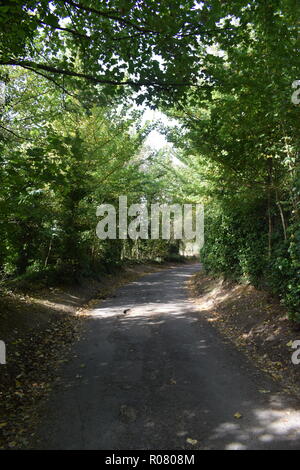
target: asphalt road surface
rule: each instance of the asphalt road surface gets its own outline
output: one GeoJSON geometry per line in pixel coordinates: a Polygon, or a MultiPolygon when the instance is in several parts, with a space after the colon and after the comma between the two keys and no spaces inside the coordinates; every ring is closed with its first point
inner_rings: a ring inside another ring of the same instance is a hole
{"type": "Polygon", "coordinates": [[[102,449],[108,450],[136,449],[167,450],[199,449],[300,449],[300,413],[297,409],[297,401],[280,392],[279,386],[257,369],[206,320],[187,297],[187,292],[184,285],[191,275],[199,269],[199,265],[184,265],[145,276],[119,289],[114,297],[106,300],[93,310],[85,336],[74,348],[74,357],[63,369],[61,386],[55,389],[44,411],[44,415],[38,434],[37,449],[102,449]],[[238,420],[235,416],[236,412],[242,415],[238,420]]]}

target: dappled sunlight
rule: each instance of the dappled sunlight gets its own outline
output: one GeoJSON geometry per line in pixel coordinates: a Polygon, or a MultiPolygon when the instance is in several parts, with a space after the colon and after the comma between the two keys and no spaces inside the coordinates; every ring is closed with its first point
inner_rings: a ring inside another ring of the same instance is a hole
{"type": "MultiPolygon", "coordinates": [[[[58,409],[62,409],[75,420],[78,436],[84,436],[86,448],[105,448],[105,439],[98,433],[105,426],[109,431],[107,445],[113,449],[128,449],[128,436],[134,449],[186,448],[189,441],[196,442],[194,449],[221,449],[234,450],[297,447],[300,436],[300,410],[281,393],[278,385],[262,373],[257,374],[252,365],[231,345],[223,341],[216,329],[200,316],[197,305],[187,299],[184,287],[185,279],[180,268],[163,273],[156,273],[120,288],[115,294],[99,303],[90,313],[88,321],[90,325],[88,344],[84,341],[77,347],[78,365],[71,367],[66,388],[60,393],[58,409]],[[84,416],[84,431],[82,431],[82,416],[84,416]],[[79,413],[74,418],[74,408],[79,413]]],[[[69,433],[58,411],[55,420],[59,429],[56,440],[69,433]]],[[[196,272],[197,267],[181,267],[184,274],[196,272]]]]}
{"type": "MultiPolygon", "coordinates": [[[[196,386],[200,392],[199,401],[193,396],[194,408],[177,409],[184,418],[185,425],[175,432],[178,438],[186,439],[190,434],[190,428],[196,426],[199,421],[207,424],[205,439],[207,448],[221,448],[231,450],[238,450],[276,445],[284,447],[285,442],[297,441],[300,437],[300,412],[287,406],[276,392],[265,397],[257,392],[259,399],[255,401],[244,392],[239,393],[234,391],[234,384],[219,372],[217,363],[212,365],[222,386],[226,385],[222,393],[232,394],[231,400],[235,403],[234,409],[228,411],[228,420],[218,419],[218,407],[226,404],[226,397],[222,397],[221,403],[216,402],[214,411],[205,402],[201,404],[201,393],[208,385],[207,369],[202,370],[206,360],[208,369],[214,347],[209,338],[200,335],[201,328],[199,323],[198,306],[187,300],[183,288],[184,278],[191,274],[169,273],[162,287],[160,281],[149,278],[136,281],[124,289],[120,289],[114,298],[107,299],[92,311],[93,321],[117,321],[121,328],[117,334],[121,336],[129,334],[132,344],[129,348],[129,353],[135,356],[135,373],[127,371],[122,387],[132,387],[136,380],[136,373],[142,368],[143,355],[137,355],[135,345],[141,336],[146,334],[146,338],[151,338],[153,334],[180,335],[181,342],[177,350],[166,346],[166,350],[153,351],[153,359],[144,364],[146,377],[155,383],[154,394],[164,399],[162,394],[168,393],[168,399],[172,401],[182,394],[190,395],[190,387],[196,386]],[[191,343],[190,339],[181,334],[190,323],[196,323],[200,336],[191,343]],[[181,359],[188,352],[186,371],[173,369],[172,363],[181,359]],[[169,378],[160,376],[162,357],[170,366],[169,378]],[[199,362],[199,377],[189,374],[189,363],[195,363],[199,362]],[[237,419],[233,416],[236,411],[241,411],[241,418],[237,419]],[[173,285],[169,295],[168,285],[173,285]]],[[[201,299],[201,311],[211,310],[216,298],[223,301],[226,296],[221,294],[221,284],[201,299]]],[[[159,424],[150,416],[142,418],[144,430],[156,429],[159,424]]],[[[125,370],[130,365],[125,359],[127,352],[123,357],[125,370]]],[[[117,380],[116,385],[121,382],[117,380]]]]}
{"type": "MultiPolygon", "coordinates": [[[[182,289],[185,277],[190,277],[190,273],[179,273],[170,271],[162,286],[161,281],[155,279],[155,275],[147,275],[147,278],[142,278],[129,284],[126,288],[121,288],[114,297],[105,300],[97,307],[91,313],[93,317],[103,318],[116,317],[123,314],[131,318],[142,317],[160,314],[170,314],[177,316],[192,310],[195,308],[187,299],[184,289],[182,289]],[[172,289],[168,290],[171,285],[172,289]],[[135,299],[134,303],[131,298],[135,299]]],[[[194,265],[190,270],[196,271],[198,266],[194,265]]]]}
{"type": "Polygon", "coordinates": [[[222,283],[220,280],[215,288],[214,288],[209,292],[205,294],[201,295],[201,296],[197,301],[197,306],[200,311],[213,309],[214,308],[219,304],[225,301],[231,297],[232,293],[225,293],[222,289],[222,283]]]}
{"type": "Polygon", "coordinates": [[[280,410],[268,409],[269,410],[262,409],[258,409],[254,412],[257,419],[261,424],[268,432],[274,436],[284,436],[296,438],[300,438],[300,412],[289,408],[286,409],[284,408],[280,410]]]}
{"type": "Polygon", "coordinates": [[[78,298],[74,297],[77,301],[76,300],[58,301],[51,301],[40,298],[30,297],[30,303],[32,304],[49,307],[51,309],[58,312],[59,313],[63,313],[68,312],[73,313],[74,311],[74,307],[76,307],[80,304],[78,298]]]}
{"type": "MultiPolygon", "coordinates": [[[[172,314],[175,318],[185,313],[193,311],[190,305],[187,306],[186,302],[178,303],[174,302],[164,303],[159,302],[158,304],[156,303],[150,304],[146,303],[137,305],[123,303],[115,307],[108,306],[94,309],[91,315],[95,318],[101,318],[120,317],[125,316],[122,318],[120,318],[121,321],[139,318],[149,321],[153,315],[154,316],[165,314],[172,314]]],[[[191,318],[187,321],[196,321],[196,319],[191,318]]]]}
{"type": "MultiPolygon", "coordinates": [[[[278,448],[285,448],[285,443],[295,441],[295,447],[300,437],[300,411],[286,407],[282,404],[281,409],[275,409],[271,403],[261,408],[252,405],[248,411],[248,414],[236,423],[230,422],[221,423],[213,432],[209,439],[212,441],[223,439],[225,443],[225,449],[232,450],[237,449],[262,448],[265,443],[271,448],[273,443],[278,448]],[[242,420],[245,419],[245,424],[242,420]]],[[[272,402],[272,397],[269,401],[272,402]]]]}

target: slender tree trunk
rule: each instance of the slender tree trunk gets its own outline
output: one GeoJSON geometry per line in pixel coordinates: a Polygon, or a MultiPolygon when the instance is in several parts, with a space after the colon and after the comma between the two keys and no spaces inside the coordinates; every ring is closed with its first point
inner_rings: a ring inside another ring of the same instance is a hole
{"type": "Polygon", "coordinates": [[[272,224],[271,205],[271,192],[269,187],[268,192],[268,256],[269,260],[271,258],[272,250],[272,235],[273,229],[272,224]]]}
{"type": "Polygon", "coordinates": [[[276,203],[278,207],[281,219],[284,236],[284,239],[286,242],[287,238],[287,231],[285,219],[281,204],[280,203],[278,195],[278,191],[276,189],[275,195],[276,193],[276,203]]]}
{"type": "Polygon", "coordinates": [[[53,236],[52,234],[50,241],[48,250],[44,265],[45,269],[47,266],[49,257],[52,249],[53,236]]]}
{"type": "Polygon", "coordinates": [[[271,209],[272,195],[272,179],[273,163],[273,159],[269,157],[268,162],[268,257],[270,260],[272,253],[272,236],[273,232],[272,215],[271,209]]]}

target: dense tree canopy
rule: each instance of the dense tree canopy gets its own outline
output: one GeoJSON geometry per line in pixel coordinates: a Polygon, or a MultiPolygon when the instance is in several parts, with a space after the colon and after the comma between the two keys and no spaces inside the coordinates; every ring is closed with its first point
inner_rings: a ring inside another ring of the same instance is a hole
{"type": "Polygon", "coordinates": [[[198,63],[199,38],[210,42],[214,22],[208,13],[209,6],[203,10],[194,8],[194,1],[179,2],[135,1],[64,1],[42,2],[13,0],[0,8],[1,40],[1,64],[18,65],[54,80],[61,86],[68,86],[71,79],[86,78],[90,83],[107,85],[107,91],[113,92],[115,85],[130,85],[133,90],[140,91],[149,98],[156,92],[164,92],[165,97],[182,93],[182,89],[189,85],[197,85],[202,73],[198,63]]]}
{"type": "Polygon", "coordinates": [[[282,296],[290,308],[292,318],[299,318],[300,295],[299,156],[299,109],[291,99],[293,91],[292,85],[299,75],[299,4],[291,1],[249,3],[234,19],[236,26],[235,35],[219,37],[215,47],[205,55],[207,73],[213,78],[213,86],[209,94],[204,90],[190,91],[188,101],[170,113],[181,121],[185,130],[183,137],[182,127],[177,133],[173,132],[172,138],[178,147],[182,147],[184,161],[192,170],[192,191],[206,199],[206,242],[202,255],[207,268],[214,272],[266,286],[282,296]]]}
{"type": "Polygon", "coordinates": [[[95,206],[102,202],[116,202],[119,195],[127,194],[131,202],[152,201],[204,202],[206,206],[206,243],[201,256],[208,270],[266,287],[281,296],[288,306],[293,319],[300,320],[300,228],[299,106],[292,101],[293,83],[300,79],[299,54],[299,29],[300,5],[298,0],[268,0],[136,1],[54,0],[50,2],[9,0],[0,5],[0,76],[5,86],[5,101],[1,109],[0,260],[4,277],[31,273],[94,270],[128,257],[164,257],[179,247],[162,241],[98,241],[95,236],[95,206]],[[161,129],[173,144],[176,155],[183,164],[175,166],[172,155],[148,150],[143,142],[151,128],[141,124],[140,116],[134,103],[155,106],[177,120],[178,126],[161,129]]]}

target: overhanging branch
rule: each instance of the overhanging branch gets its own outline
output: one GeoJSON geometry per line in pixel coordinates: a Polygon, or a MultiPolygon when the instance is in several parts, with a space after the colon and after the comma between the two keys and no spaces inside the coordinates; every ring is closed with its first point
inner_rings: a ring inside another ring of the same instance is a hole
{"type": "MultiPolygon", "coordinates": [[[[58,75],[63,75],[78,78],[82,78],[96,84],[119,86],[131,86],[135,87],[148,86],[156,86],[161,88],[180,87],[199,87],[202,85],[188,82],[183,83],[154,81],[148,80],[137,80],[139,81],[129,80],[121,81],[103,78],[98,78],[93,75],[60,68],[27,60],[14,60],[0,60],[0,65],[18,66],[29,69],[37,73],[41,70],[58,75]]],[[[45,78],[54,81],[51,77],[44,75],[45,78]]],[[[56,83],[60,87],[62,86],[56,83]]]]}

